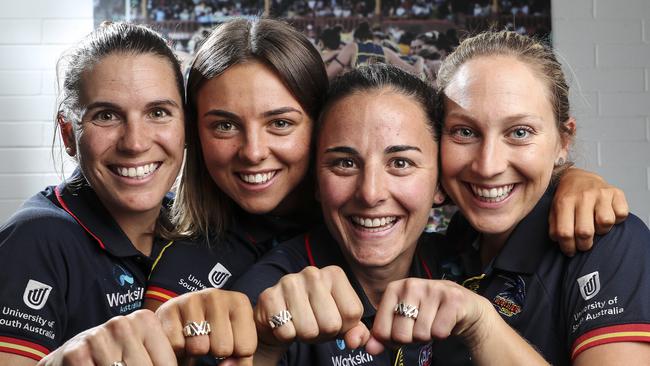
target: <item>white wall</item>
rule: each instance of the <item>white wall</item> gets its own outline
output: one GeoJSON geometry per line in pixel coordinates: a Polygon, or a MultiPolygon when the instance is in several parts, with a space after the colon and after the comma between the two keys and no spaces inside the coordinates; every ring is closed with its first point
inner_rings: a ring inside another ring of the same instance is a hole
{"type": "Polygon", "coordinates": [[[633,213],[641,217],[646,223],[650,224],[650,0],[553,0],[552,5],[554,45],[564,59],[565,69],[571,80],[572,110],[578,121],[578,131],[575,155],[577,165],[597,172],[625,191],[633,213]]]}
{"type": "Polygon", "coordinates": [[[60,180],[55,171],[50,150],[53,134],[53,117],[55,109],[55,66],[58,56],[71,45],[93,29],[93,2],[89,0],[0,0],[0,222],[4,221],[24,200],[48,185],[60,180]]]}

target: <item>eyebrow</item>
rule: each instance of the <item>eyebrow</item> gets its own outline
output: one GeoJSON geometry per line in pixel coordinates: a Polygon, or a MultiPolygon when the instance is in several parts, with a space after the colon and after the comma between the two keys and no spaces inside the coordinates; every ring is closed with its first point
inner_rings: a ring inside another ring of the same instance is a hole
{"type": "Polygon", "coordinates": [[[416,151],[421,152],[421,149],[417,147],[408,145],[394,145],[386,148],[384,151],[385,154],[389,154],[401,152],[406,151],[416,151]]]}
{"type": "MultiPolygon", "coordinates": [[[[417,151],[421,152],[421,149],[417,147],[408,145],[395,145],[387,147],[384,151],[384,154],[389,154],[406,151],[417,151]]],[[[358,151],[352,147],[344,146],[339,146],[325,149],[325,153],[343,153],[356,156],[360,155],[358,151]]]]}
{"type": "MultiPolygon", "coordinates": [[[[124,109],[119,105],[114,103],[103,101],[99,101],[91,103],[84,108],[87,110],[102,108],[108,108],[118,110],[124,109]]],[[[162,100],[157,100],[147,103],[145,106],[146,110],[156,106],[167,105],[174,106],[172,107],[180,108],[178,104],[174,101],[169,99],[160,99],[162,100]]]]}
{"type": "MultiPolygon", "coordinates": [[[[505,117],[503,120],[507,122],[515,122],[524,119],[531,119],[537,121],[544,121],[541,117],[536,115],[523,113],[519,113],[521,114],[516,114],[505,117]]],[[[461,112],[450,112],[447,117],[454,117],[459,118],[472,123],[476,123],[477,120],[471,116],[461,112]]]]}
{"type": "MultiPolygon", "coordinates": [[[[239,116],[234,113],[224,110],[219,109],[215,109],[209,111],[204,114],[204,116],[210,116],[223,117],[236,120],[240,119],[239,116]]],[[[302,115],[302,112],[292,107],[283,107],[264,112],[262,115],[264,117],[268,117],[285,114],[286,113],[294,112],[298,113],[302,115]]]]}

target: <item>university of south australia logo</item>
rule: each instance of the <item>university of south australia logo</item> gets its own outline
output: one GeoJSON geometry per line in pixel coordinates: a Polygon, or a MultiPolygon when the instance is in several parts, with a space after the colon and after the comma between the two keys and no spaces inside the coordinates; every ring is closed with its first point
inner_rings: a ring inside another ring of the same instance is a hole
{"type": "Polygon", "coordinates": [[[221,288],[225,284],[229,277],[231,277],[231,274],[222,264],[218,263],[212,268],[208,276],[208,279],[211,285],[215,288],[221,288]]]}
{"type": "Polygon", "coordinates": [[[47,300],[52,289],[52,287],[46,284],[30,279],[25,289],[23,296],[23,300],[26,305],[30,308],[35,310],[39,310],[43,308],[47,300]]]}
{"type": "Polygon", "coordinates": [[[576,280],[579,286],[580,293],[584,300],[589,300],[594,297],[599,293],[600,289],[599,272],[595,271],[581,277],[576,280]]]}

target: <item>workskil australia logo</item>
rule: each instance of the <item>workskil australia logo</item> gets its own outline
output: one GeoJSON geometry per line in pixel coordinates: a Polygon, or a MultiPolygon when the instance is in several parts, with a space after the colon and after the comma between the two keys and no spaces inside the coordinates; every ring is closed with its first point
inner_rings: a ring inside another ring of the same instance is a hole
{"type": "MultiPolygon", "coordinates": [[[[369,363],[373,361],[373,356],[361,349],[359,350],[354,350],[347,355],[343,355],[331,356],[332,366],[352,366],[363,365],[369,363]]],[[[341,344],[337,341],[337,348],[341,349],[341,344]]],[[[343,341],[343,348],[345,348],[345,344],[343,341]]]]}
{"type": "Polygon", "coordinates": [[[27,284],[23,296],[23,300],[26,305],[30,308],[35,310],[39,310],[43,308],[47,300],[52,289],[52,287],[48,285],[35,280],[30,279],[27,284]]]}
{"type": "Polygon", "coordinates": [[[106,296],[108,303],[111,308],[118,308],[118,312],[121,314],[127,313],[140,308],[142,305],[142,301],[144,293],[144,287],[134,286],[135,282],[134,276],[128,271],[120,265],[115,265],[113,268],[113,277],[115,281],[122,289],[106,294],[106,296]]]}
{"type": "Polygon", "coordinates": [[[211,285],[215,288],[221,288],[231,276],[231,274],[221,263],[217,263],[212,269],[208,275],[208,279],[211,285]]]}

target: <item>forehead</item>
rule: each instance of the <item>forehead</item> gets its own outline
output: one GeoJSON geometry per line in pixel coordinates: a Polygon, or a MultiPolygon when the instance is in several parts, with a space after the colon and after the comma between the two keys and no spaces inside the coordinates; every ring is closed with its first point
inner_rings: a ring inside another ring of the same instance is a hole
{"type": "Polygon", "coordinates": [[[399,144],[422,144],[435,143],[426,114],[421,104],[413,98],[392,90],[384,88],[384,89],[367,92],[356,93],[345,97],[334,103],[324,117],[319,135],[319,141],[326,144],[346,143],[352,145],[376,145],[385,146],[399,144]]]}
{"type": "Polygon", "coordinates": [[[232,111],[241,110],[237,113],[245,113],[256,114],[280,107],[291,106],[302,111],[302,107],[277,74],[264,64],[256,61],[249,61],[231,66],[218,76],[205,82],[199,90],[197,100],[199,109],[220,108],[228,109],[232,111]]]}
{"type": "Polygon", "coordinates": [[[172,66],[169,61],[162,57],[151,54],[141,54],[135,55],[118,53],[114,53],[106,56],[89,69],[82,73],[82,103],[86,104],[98,100],[108,101],[116,103],[143,102],[158,99],[172,99],[180,103],[181,98],[175,74],[172,66]]]}
{"type": "Polygon", "coordinates": [[[549,96],[549,89],[545,81],[528,63],[519,60],[512,56],[481,56],[470,60],[463,64],[454,75],[444,92],[447,101],[446,105],[447,109],[455,106],[469,110],[477,108],[489,109],[493,112],[505,109],[524,113],[531,109],[541,112],[553,112],[549,96]]]}

